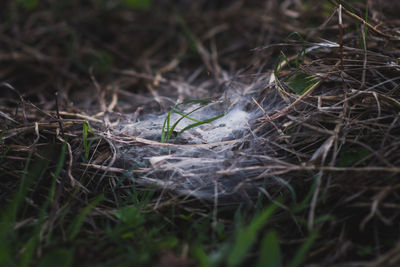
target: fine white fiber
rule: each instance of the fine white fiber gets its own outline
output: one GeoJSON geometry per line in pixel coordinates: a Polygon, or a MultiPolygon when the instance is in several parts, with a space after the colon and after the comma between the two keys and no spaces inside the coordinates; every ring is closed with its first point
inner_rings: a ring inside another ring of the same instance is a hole
{"type": "MultiPolygon", "coordinates": [[[[259,117],[264,115],[254,103],[252,97],[257,97],[257,93],[268,84],[268,76],[249,84],[235,83],[228,95],[225,91],[220,100],[213,101],[189,115],[193,118],[200,121],[224,114],[210,123],[201,124],[181,132],[188,125],[193,124],[193,120],[182,118],[182,114],[170,113],[170,125],[181,119],[174,130],[175,134],[166,142],[176,144],[172,146],[163,146],[161,139],[162,131],[168,112],[156,115],[152,114],[144,116],[138,122],[132,123],[127,122],[119,131],[125,135],[154,141],[154,145],[132,144],[118,144],[120,158],[124,160],[124,165],[131,169],[137,167],[145,167],[151,170],[143,176],[136,178],[136,182],[148,184],[179,193],[205,199],[212,199],[217,195],[221,197],[230,197],[238,195],[238,191],[244,189],[248,193],[257,187],[243,182],[255,178],[266,170],[250,168],[259,162],[246,156],[246,151],[258,149],[257,137],[251,131],[257,127],[256,122],[259,117]],[[203,144],[210,144],[208,147],[203,144]]],[[[282,102],[274,95],[267,95],[258,102],[265,110],[271,110],[282,102]]],[[[192,103],[179,110],[183,114],[187,114],[199,107],[200,103],[192,103]]]]}

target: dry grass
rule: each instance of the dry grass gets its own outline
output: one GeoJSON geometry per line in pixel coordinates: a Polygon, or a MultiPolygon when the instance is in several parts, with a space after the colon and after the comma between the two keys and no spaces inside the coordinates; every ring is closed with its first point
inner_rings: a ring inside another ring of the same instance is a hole
{"type": "MultiPolygon", "coordinates": [[[[232,212],[223,212],[225,206],[236,207],[243,203],[255,209],[271,201],[281,208],[269,225],[278,231],[285,264],[294,256],[293,249],[298,247],[310,233],[319,232],[318,237],[304,261],[325,266],[331,264],[386,266],[398,264],[399,215],[400,139],[400,65],[399,24],[392,15],[386,1],[370,3],[368,20],[365,15],[365,3],[354,2],[341,6],[335,1],[241,1],[219,6],[211,1],[183,2],[176,11],[164,12],[171,5],[161,2],[146,12],[130,11],[100,4],[92,9],[73,0],[62,12],[78,13],[71,17],[59,17],[60,11],[50,1],[34,11],[26,11],[10,3],[2,3],[3,10],[14,10],[9,20],[0,24],[1,138],[1,190],[0,203],[7,204],[18,187],[20,174],[30,154],[38,160],[44,156],[45,148],[52,147],[59,151],[62,144],[66,144],[65,161],[56,185],[55,200],[50,209],[50,225],[64,216],[56,211],[68,203],[71,193],[78,207],[84,207],[96,194],[103,193],[109,201],[91,212],[92,218],[88,224],[96,230],[95,221],[100,217],[115,220],[112,212],[121,207],[117,199],[128,199],[132,190],[158,189],[143,211],[152,214],[173,207],[201,216],[211,211],[213,223],[232,219],[232,212]],[[213,143],[162,143],[157,140],[127,133],[121,130],[127,121],[134,123],[150,114],[167,114],[169,106],[187,99],[222,97],[227,88],[233,88],[239,97],[232,99],[232,106],[240,102],[252,116],[244,135],[213,143]],[[86,139],[83,126],[86,121],[92,130],[86,139]],[[90,147],[89,157],[85,159],[85,147],[90,147]],[[295,31],[300,34],[284,39],[295,31]]],[[[30,199],[32,207],[44,200],[42,194],[51,181],[45,178],[30,199]]],[[[33,213],[26,218],[19,218],[18,229],[36,218],[33,213]]],[[[46,176],[54,175],[57,161],[50,161],[46,176]]]]}

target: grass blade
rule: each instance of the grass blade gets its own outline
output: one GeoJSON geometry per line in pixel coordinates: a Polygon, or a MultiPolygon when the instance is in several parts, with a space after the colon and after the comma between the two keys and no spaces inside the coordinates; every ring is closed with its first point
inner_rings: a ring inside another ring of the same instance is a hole
{"type": "Polygon", "coordinates": [[[295,93],[299,95],[301,95],[305,93],[313,86],[319,81],[319,79],[310,74],[301,71],[299,72],[295,72],[293,76],[290,80],[288,84],[291,90],[295,93]]]}
{"type": "Polygon", "coordinates": [[[259,258],[257,263],[257,267],[262,267],[266,266],[271,267],[281,267],[282,265],[281,251],[280,249],[278,236],[276,232],[272,230],[265,235],[263,240],[261,244],[261,248],[259,252],[259,258]]]}
{"type": "Polygon", "coordinates": [[[54,267],[52,266],[65,267],[72,266],[74,253],[73,251],[61,248],[53,251],[50,253],[44,256],[42,260],[39,262],[38,267],[54,267]]]}
{"type": "Polygon", "coordinates": [[[86,217],[89,212],[98,204],[104,199],[104,195],[100,195],[94,200],[85,207],[74,219],[71,223],[67,230],[67,231],[69,235],[68,240],[73,240],[79,233],[86,217]]]}
{"type": "Polygon", "coordinates": [[[304,261],[306,257],[307,253],[318,236],[318,230],[314,230],[307,239],[302,245],[297,252],[294,258],[290,264],[289,263],[288,267],[296,267],[301,266],[304,261]]]}
{"type": "Polygon", "coordinates": [[[169,132],[170,116],[172,111],[169,111],[165,120],[164,121],[162,129],[161,138],[161,142],[164,143],[168,141],[167,138],[167,133],[169,132]]]}
{"type": "Polygon", "coordinates": [[[185,118],[195,122],[195,123],[191,124],[187,126],[178,133],[178,135],[185,131],[200,125],[211,122],[225,115],[225,113],[205,120],[198,120],[190,116],[189,115],[203,108],[214,101],[209,99],[194,99],[190,100],[187,100],[177,104],[169,111],[165,120],[164,121],[161,132],[161,142],[164,143],[168,142],[178,124],[185,118]],[[182,105],[186,105],[187,104],[203,104],[198,107],[185,114],[176,108],[182,105]],[[170,126],[171,114],[175,113],[181,116],[179,119],[170,126]]]}
{"type": "Polygon", "coordinates": [[[188,118],[192,120],[196,120],[187,116],[189,115],[200,109],[204,107],[205,106],[201,106],[197,108],[186,114],[178,113],[176,109],[172,109],[172,112],[180,114],[182,114],[182,117],[177,120],[172,126],[171,129],[169,129],[167,136],[167,141],[169,140],[173,132],[179,123],[181,121],[185,118],[188,118]]]}
{"type": "Polygon", "coordinates": [[[270,217],[274,212],[276,208],[276,205],[271,205],[258,215],[251,221],[250,225],[239,232],[237,236],[233,247],[228,255],[227,266],[237,266],[241,264],[245,260],[247,253],[250,249],[257,239],[258,232],[262,230],[265,225],[267,224],[270,217]]]}
{"type": "Polygon", "coordinates": [[[182,129],[179,133],[180,134],[187,130],[188,130],[195,127],[199,126],[203,124],[209,123],[222,117],[226,114],[224,113],[222,114],[217,116],[209,119],[197,122],[198,123],[191,124],[182,129]]]}
{"type": "Polygon", "coordinates": [[[209,258],[202,247],[199,245],[197,246],[195,246],[191,253],[193,257],[197,259],[198,261],[199,266],[204,267],[211,267],[212,265],[209,258]]]}

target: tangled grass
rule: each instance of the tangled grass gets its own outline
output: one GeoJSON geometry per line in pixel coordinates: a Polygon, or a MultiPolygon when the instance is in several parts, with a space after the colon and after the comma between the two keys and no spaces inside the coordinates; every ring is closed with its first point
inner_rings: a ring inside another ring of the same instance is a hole
{"type": "Polygon", "coordinates": [[[1,214],[0,244],[0,263],[8,265],[51,264],[55,258],[63,258],[66,264],[96,264],[221,265],[236,266],[245,262],[257,264],[309,265],[396,266],[399,262],[399,225],[400,107],[400,54],[398,26],[386,2],[374,3],[319,1],[315,6],[312,1],[249,1],[180,3],[173,13],[164,11],[172,6],[162,0],[146,11],[129,10],[112,1],[95,1],[84,6],[75,1],[59,6],[49,1],[30,11],[11,2],[0,4],[11,14],[0,26],[1,145],[0,174],[2,178],[0,202],[6,207],[1,214]],[[229,94],[230,108],[239,107],[250,116],[245,128],[238,134],[231,132],[225,139],[210,143],[195,138],[196,125],[186,129],[179,139],[171,140],[174,128],[167,128],[168,136],[161,143],[162,125],[149,135],[139,124],[156,116],[165,117],[170,107],[187,99],[226,99],[229,94]],[[61,11],[68,14],[78,13],[73,17],[61,16],[61,11]]]}

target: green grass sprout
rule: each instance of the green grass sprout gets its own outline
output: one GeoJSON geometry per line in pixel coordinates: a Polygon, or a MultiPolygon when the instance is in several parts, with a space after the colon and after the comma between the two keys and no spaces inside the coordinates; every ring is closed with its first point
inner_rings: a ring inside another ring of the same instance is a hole
{"type": "Polygon", "coordinates": [[[290,61],[294,60],[296,68],[289,74],[284,78],[284,80],[291,91],[296,94],[301,95],[305,94],[309,90],[321,80],[314,75],[304,72],[300,67],[300,63],[303,63],[305,58],[306,50],[305,40],[303,38],[300,34],[296,32],[291,32],[285,40],[292,38],[293,36],[297,37],[301,42],[301,48],[296,57],[287,58],[285,54],[282,52],[278,59],[278,60],[274,67],[274,71],[275,81],[281,90],[285,90],[285,89],[278,78],[279,71],[285,67],[292,69],[290,61]]]}
{"type": "Polygon", "coordinates": [[[316,84],[319,80],[320,79],[310,74],[306,73],[302,71],[294,71],[288,78],[288,85],[291,90],[295,93],[299,95],[301,95],[305,93],[316,84]]]}
{"type": "Polygon", "coordinates": [[[95,137],[89,140],[88,135],[89,132],[95,135],[95,134],[94,130],[90,127],[87,121],[85,121],[83,125],[83,130],[82,134],[83,138],[84,158],[87,161],[89,159],[90,147],[91,147],[93,143],[98,137],[95,137]]]}
{"type": "Polygon", "coordinates": [[[293,36],[298,37],[298,38],[301,42],[302,43],[302,47],[297,56],[295,61],[296,65],[296,67],[299,67],[299,63],[303,62],[304,60],[305,55],[306,51],[305,41],[303,37],[297,32],[292,32],[292,34],[291,32],[285,40],[287,40],[286,41],[293,37],[293,36]]]}
{"type": "Polygon", "coordinates": [[[165,143],[169,141],[177,126],[184,118],[188,119],[195,122],[183,128],[178,133],[178,135],[190,129],[216,120],[226,115],[223,113],[214,117],[203,120],[198,120],[189,116],[193,113],[201,109],[214,102],[213,100],[207,99],[194,99],[190,100],[184,101],[176,105],[168,112],[165,120],[162,127],[161,138],[161,143],[165,143]],[[196,108],[185,114],[181,111],[177,107],[188,104],[200,104],[200,106],[196,108]],[[182,116],[176,121],[172,125],[171,117],[174,113],[182,116]]]}

